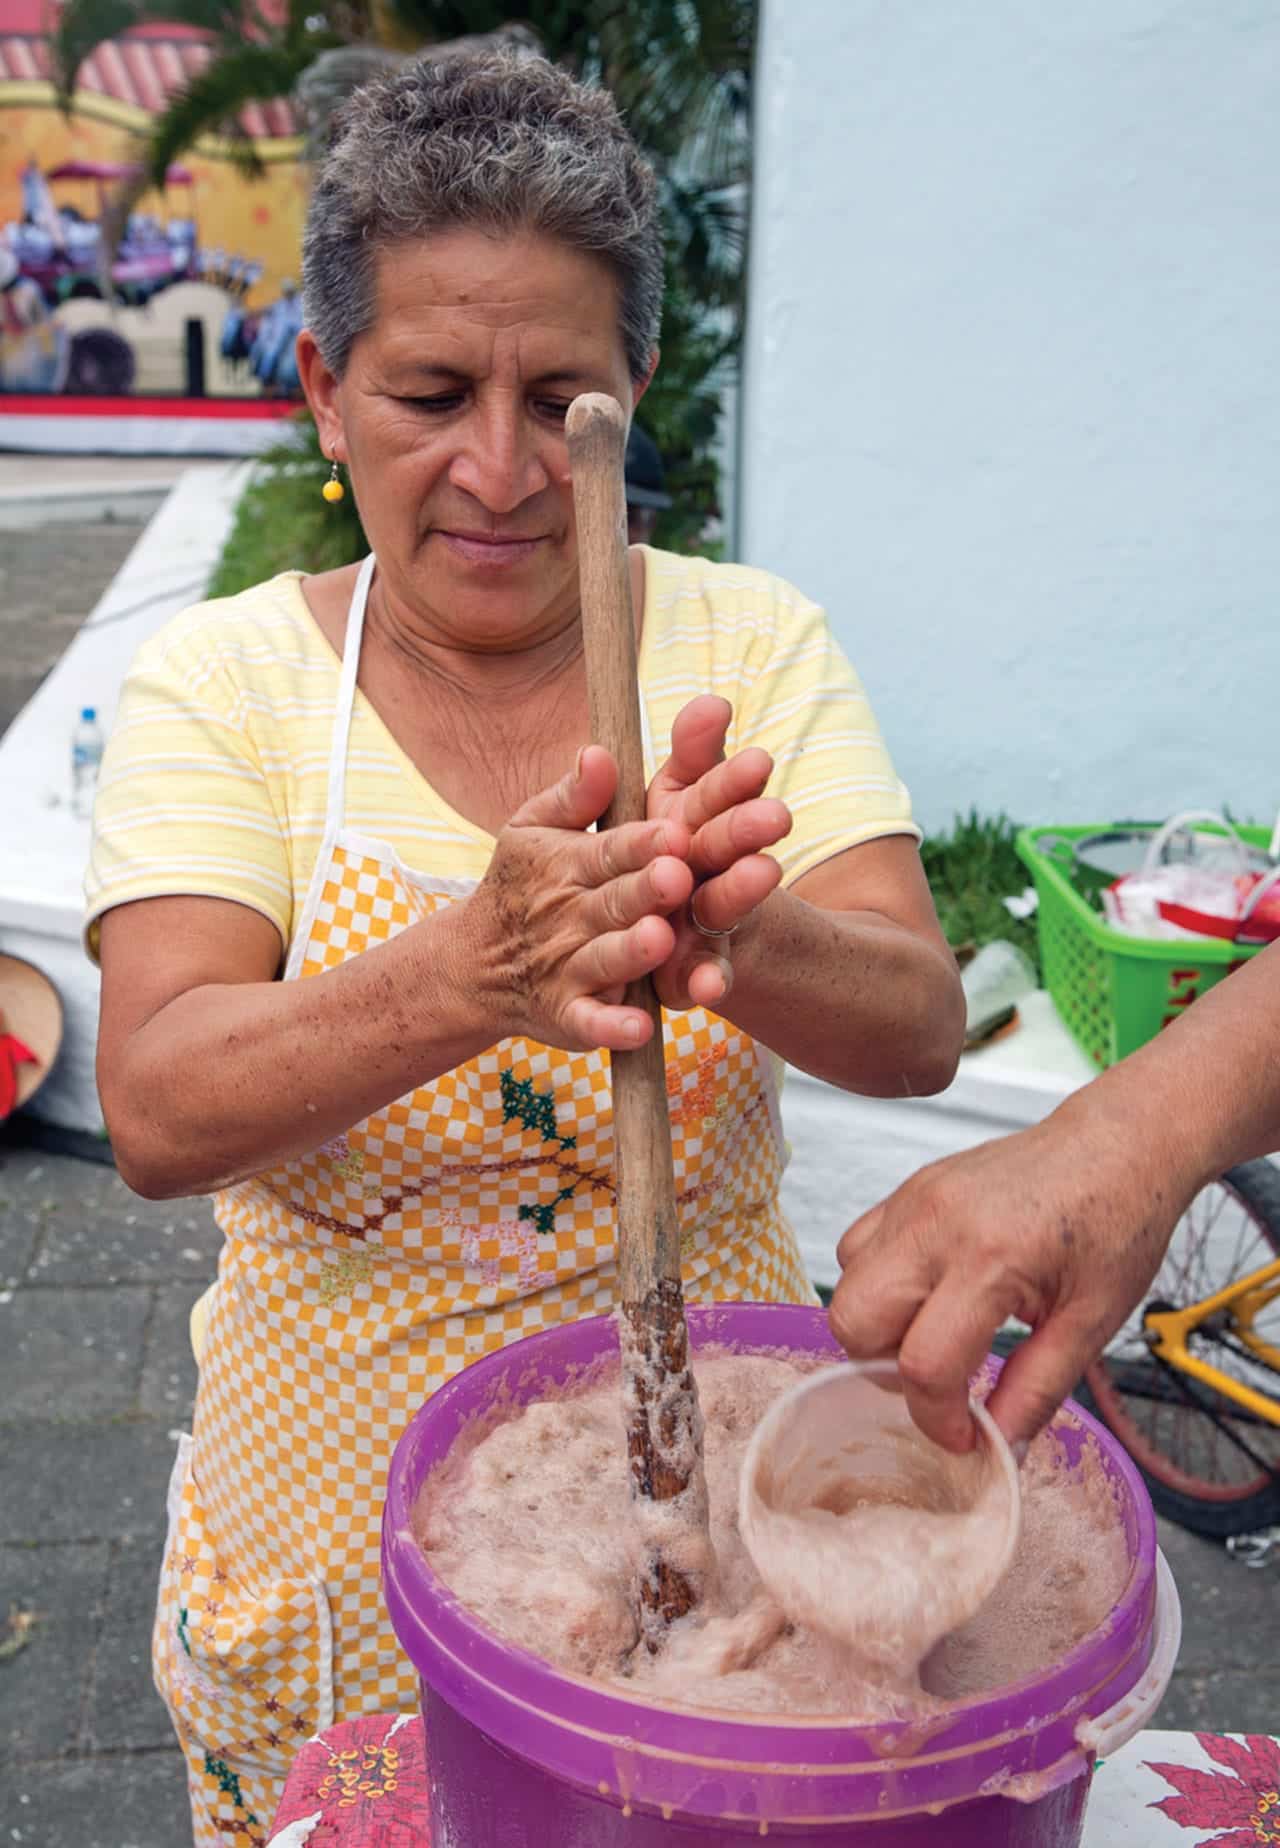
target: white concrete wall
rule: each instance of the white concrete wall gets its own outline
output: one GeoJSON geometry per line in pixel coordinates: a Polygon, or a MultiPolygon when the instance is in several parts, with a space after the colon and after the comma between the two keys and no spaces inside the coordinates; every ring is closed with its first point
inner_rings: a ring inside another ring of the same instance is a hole
{"type": "Polygon", "coordinates": [[[1270,822],[1280,788],[1280,6],[1237,0],[764,0],[745,408],[742,551],[823,599],[864,678],[923,821],[936,825],[971,803],[1033,821],[1154,815],[1206,801],[1270,822]]]}

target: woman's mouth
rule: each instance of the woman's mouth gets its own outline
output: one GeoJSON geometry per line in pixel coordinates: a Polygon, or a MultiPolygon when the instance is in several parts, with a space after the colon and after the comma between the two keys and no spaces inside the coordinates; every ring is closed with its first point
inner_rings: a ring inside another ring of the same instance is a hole
{"type": "Polygon", "coordinates": [[[469,565],[490,569],[512,568],[528,561],[542,542],[542,536],[512,536],[441,530],[437,533],[456,559],[469,565]]]}

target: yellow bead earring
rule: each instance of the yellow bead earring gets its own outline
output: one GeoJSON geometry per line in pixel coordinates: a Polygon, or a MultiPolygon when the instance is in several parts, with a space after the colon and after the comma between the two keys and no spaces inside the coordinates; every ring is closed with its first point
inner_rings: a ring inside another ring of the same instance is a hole
{"type": "Polygon", "coordinates": [[[330,478],[323,484],[322,495],[326,502],[333,504],[341,502],[345,497],[345,488],[339,476],[339,465],[336,459],[332,460],[330,478]]]}

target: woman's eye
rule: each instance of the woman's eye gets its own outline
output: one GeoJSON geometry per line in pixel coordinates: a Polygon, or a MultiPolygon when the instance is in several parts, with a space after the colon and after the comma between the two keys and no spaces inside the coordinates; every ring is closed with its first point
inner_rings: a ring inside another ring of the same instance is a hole
{"type": "Polygon", "coordinates": [[[569,401],[551,400],[539,400],[537,406],[541,414],[557,422],[563,422],[569,408],[569,401]]]}
{"type": "Polygon", "coordinates": [[[463,403],[463,395],[460,391],[423,397],[411,397],[403,401],[412,407],[430,413],[446,413],[456,409],[463,403]]]}

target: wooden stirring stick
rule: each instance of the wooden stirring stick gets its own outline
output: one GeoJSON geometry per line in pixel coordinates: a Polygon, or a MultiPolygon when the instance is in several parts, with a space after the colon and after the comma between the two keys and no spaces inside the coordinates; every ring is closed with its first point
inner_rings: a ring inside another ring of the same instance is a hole
{"type": "MultiPolygon", "coordinates": [[[[650,978],[629,985],[625,1001],[646,1010],[655,1027],[647,1045],[611,1055],[620,1281],[620,1335],[624,1405],[633,1503],[638,1510],[644,1554],[640,1583],[640,1636],[651,1653],[659,1647],[667,1625],[694,1608],[711,1560],[699,1409],[689,1358],[682,1295],[680,1249],[660,1007],[650,978]],[[656,1518],[658,1504],[681,1504],[656,1518]]],[[[577,525],[582,623],[592,739],[612,752],[620,772],[615,799],[599,824],[603,828],[645,819],[646,791],[624,496],[625,414],[613,397],[585,393],[570,404],[566,425],[577,525]]]]}

